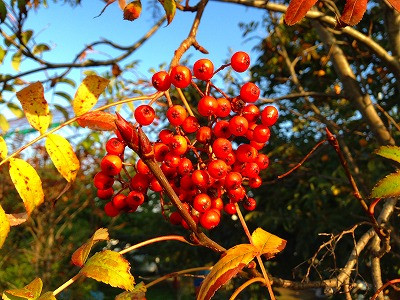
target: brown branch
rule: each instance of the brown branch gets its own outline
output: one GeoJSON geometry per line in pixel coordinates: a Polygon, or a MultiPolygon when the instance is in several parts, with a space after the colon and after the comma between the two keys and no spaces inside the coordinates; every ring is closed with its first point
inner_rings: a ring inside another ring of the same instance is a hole
{"type": "Polygon", "coordinates": [[[371,297],[371,300],[375,300],[378,295],[387,287],[390,285],[392,285],[400,283],[400,279],[395,279],[391,280],[387,282],[377,290],[375,294],[371,297]]]}

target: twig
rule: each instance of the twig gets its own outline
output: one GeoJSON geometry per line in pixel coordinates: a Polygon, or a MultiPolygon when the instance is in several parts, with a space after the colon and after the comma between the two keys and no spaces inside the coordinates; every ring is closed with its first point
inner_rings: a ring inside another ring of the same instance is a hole
{"type": "Polygon", "coordinates": [[[234,300],[240,293],[241,292],[248,286],[256,282],[260,282],[265,283],[265,279],[260,277],[256,277],[249,280],[244,283],[239,287],[234,292],[229,299],[230,300],[234,300]]]}
{"type": "Polygon", "coordinates": [[[387,287],[390,285],[392,285],[400,283],[400,279],[395,279],[391,280],[387,282],[377,290],[373,296],[372,295],[371,300],[375,300],[380,293],[387,287]]]}

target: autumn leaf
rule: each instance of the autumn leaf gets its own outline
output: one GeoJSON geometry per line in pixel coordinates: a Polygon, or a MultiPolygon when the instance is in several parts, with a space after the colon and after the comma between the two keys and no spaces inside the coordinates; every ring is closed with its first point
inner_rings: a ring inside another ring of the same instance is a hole
{"type": "Polygon", "coordinates": [[[259,254],[263,254],[269,259],[273,257],[284,249],[286,245],[286,240],[284,240],[275,235],[272,234],[260,228],[258,228],[252,233],[252,237],[253,245],[258,249],[259,253],[259,254]]]}
{"type": "Polygon", "coordinates": [[[25,212],[22,213],[6,214],[7,217],[9,222],[10,226],[17,226],[27,221],[29,215],[25,212]]]}
{"type": "Polygon", "coordinates": [[[130,272],[130,267],[129,263],[122,255],[117,252],[109,250],[104,250],[106,251],[99,252],[90,257],[85,264],[81,270],[80,273],[87,277],[97,280],[110,285],[114,287],[118,287],[127,290],[132,291],[134,286],[134,279],[130,272]]]}
{"type": "Polygon", "coordinates": [[[124,20],[133,21],[139,18],[142,10],[142,5],[140,0],[135,0],[126,5],[123,11],[123,18],[124,20]]]}
{"type": "Polygon", "coordinates": [[[83,81],[80,85],[76,93],[72,104],[75,115],[79,116],[89,111],[97,102],[100,95],[104,90],[107,86],[110,81],[106,79],[95,75],[88,75],[83,81]]]}
{"type": "Polygon", "coordinates": [[[3,300],[5,299],[14,300],[20,299],[35,300],[40,296],[42,290],[43,284],[41,278],[37,278],[23,288],[19,289],[6,290],[3,294],[3,300]]]}
{"type": "Polygon", "coordinates": [[[367,8],[367,4],[368,0],[347,0],[341,16],[340,19],[341,22],[348,25],[353,26],[359,23],[361,20],[367,8]]]}
{"type": "Polygon", "coordinates": [[[80,167],[80,163],[74,152],[74,151],[68,140],[61,136],[56,134],[49,134],[46,140],[45,145],[46,150],[58,171],[68,182],[73,182],[80,167]]]}
{"type": "Polygon", "coordinates": [[[291,0],[285,15],[285,21],[287,25],[293,25],[302,20],[305,15],[318,0],[291,0]]]}
{"type": "Polygon", "coordinates": [[[71,260],[73,264],[79,266],[79,267],[83,266],[87,259],[91,249],[96,242],[105,240],[109,240],[109,237],[108,230],[104,228],[100,228],[93,234],[91,238],[74,252],[71,260]]]}
{"type": "Polygon", "coordinates": [[[55,296],[54,297],[53,292],[47,292],[45,293],[38,298],[38,300],[57,300],[55,296]]]}
{"type": "Polygon", "coordinates": [[[47,102],[44,97],[44,90],[43,85],[39,82],[31,84],[20,91],[16,93],[18,99],[21,103],[22,107],[27,119],[31,126],[37,130],[42,134],[48,129],[50,122],[50,117],[49,108],[47,102]]]}
{"type": "Polygon", "coordinates": [[[247,265],[258,253],[258,249],[252,245],[248,244],[240,244],[226,251],[224,256],[214,265],[210,272],[206,277],[203,282],[197,297],[197,300],[209,300],[215,293],[218,289],[233,277],[247,265]]]}
{"type": "Polygon", "coordinates": [[[42,187],[42,183],[40,178],[35,169],[28,163],[21,159],[15,158],[10,159],[9,171],[11,179],[24,203],[28,216],[32,212],[35,207],[40,205],[44,200],[44,195],[42,187]]]}
{"type": "Polygon", "coordinates": [[[5,141],[3,137],[0,136],[0,160],[2,160],[6,158],[8,154],[7,146],[5,141]]]}
{"type": "Polygon", "coordinates": [[[78,124],[82,127],[88,127],[88,128],[93,130],[108,131],[114,131],[116,130],[115,119],[116,121],[116,116],[107,112],[99,111],[95,111],[97,112],[89,112],[83,115],[77,120],[78,124]]]}
{"type": "Polygon", "coordinates": [[[400,12],[400,1],[398,0],[387,0],[392,7],[399,12],[400,12]]]}
{"type": "Polygon", "coordinates": [[[168,26],[171,23],[175,15],[176,11],[176,5],[175,0],[159,0],[161,4],[162,4],[166,14],[167,22],[168,26]]]}
{"type": "Polygon", "coordinates": [[[373,198],[377,198],[396,197],[400,195],[400,171],[397,171],[397,172],[389,174],[389,175],[379,181],[376,186],[372,189],[371,197],[373,198]]]}
{"type": "Polygon", "coordinates": [[[120,294],[115,297],[115,300],[142,300],[146,299],[146,292],[147,290],[145,284],[142,282],[140,282],[140,283],[136,285],[132,291],[126,291],[120,294]]]}
{"type": "Polygon", "coordinates": [[[381,156],[395,161],[400,163],[400,147],[396,146],[382,146],[376,150],[375,153],[376,154],[381,156]]]}
{"type": "Polygon", "coordinates": [[[3,245],[10,230],[10,223],[8,219],[6,214],[1,205],[0,206],[0,247],[1,249],[3,245]]]}
{"type": "Polygon", "coordinates": [[[125,10],[124,9],[126,5],[126,1],[124,0],[118,0],[118,3],[121,10],[125,10]]]}

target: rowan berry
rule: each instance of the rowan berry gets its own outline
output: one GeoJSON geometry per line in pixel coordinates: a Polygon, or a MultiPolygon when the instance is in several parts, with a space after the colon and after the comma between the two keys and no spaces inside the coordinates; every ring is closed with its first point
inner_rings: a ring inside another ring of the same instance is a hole
{"type": "Polygon", "coordinates": [[[174,105],[167,110],[166,114],[167,118],[171,124],[171,125],[176,126],[180,126],[184,121],[187,117],[187,112],[185,108],[183,106],[179,105],[174,105]]]}
{"type": "Polygon", "coordinates": [[[210,179],[209,175],[206,171],[202,170],[195,170],[192,174],[192,176],[191,176],[193,184],[200,188],[205,188],[209,186],[210,184],[210,179]]]}
{"type": "Polygon", "coordinates": [[[224,186],[227,190],[234,189],[238,188],[242,183],[243,179],[241,174],[238,172],[230,172],[226,175],[225,179],[224,186]]]}
{"type": "Polygon", "coordinates": [[[232,215],[237,213],[236,207],[234,203],[228,203],[224,205],[224,210],[227,214],[232,215]]]}
{"type": "Polygon", "coordinates": [[[261,143],[265,143],[269,140],[270,136],[270,128],[264,125],[258,125],[254,128],[253,133],[253,140],[256,142],[261,143]]]}
{"type": "Polygon", "coordinates": [[[143,174],[137,173],[132,177],[130,181],[130,185],[131,189],[136,191],[144,193],[146,192],[148,187],[149,187],[149,178],[148,176],[143,174]]]}
{"type": "Polygon", "coordinates": [[[231,58],[231,65],[233,69],[237,72],[243,72],[247,70],[250,65],[250,59],[249,55],[245,52],[241,51],[234,53],[231,58]]]}
{"type": "Polygon", "coordinates": [[[207,164],[207,169],[208,172],[213,178],[218,179],[222,178],[226,176],[228,167],[224,161],[220,159],[215,159],[217,160],[213,160],[207,164]]]}
{"type": "Polygon", "coordinates": [[[120,210],[124,209],[127,205],[126,200],[126,196],[122,194],[116,194],[112,199],[112,203],[115,208],[119,210],[120,210]]]}
{"type": "Polygon", "coordinates": [[[106,214],[110,217],[114,217],[118,215],[120,212],[121,211],[114,206],[112,201],[109,202],[104,205],[104,210],[106,214]]]}
{"type": "Polygon", "coordinates": [[[257,177],[250,178],[249,181],[249,186],[252,188],[257,188],[261,186],[262,182],[262,180],[260,176],[255,176],[257,177]]]}
{"type": "Polygon", "coordinates": [[[242,115],[247,119],[249,123],[254,122],[258,121],[257,120],[260,116],[260,111],[258,107],[255,105],[253,104],[249,104],[245,106],[242,111],[242,115]]]}
{"type": "Polygon", "coordinates": [[[173,131],[172,131],[168,129],[164,129],[160,131],[159,135],[159,139],[160,139],[162,143],[167,144],[169,144],[170,140],[174,135],[173,131]]]}
{"type": "Polygon", "coordinates": [[[240,144],[235,153],[237,160],[241,162],[251,162],[257,157],[258,153],[258,152],[255,148],[248,144],[240,144]]]}
{"type": "Polygon", "coordinates": [[[170,88],[171,84],[170,76],[169,76],[168,72],[164,71],[159,71],[152,76],[152,83],[153,87],[159,91],[166,91],[170,88]]]}
{"type": "Polygon", "coordinates": [[[166,144],[162,143],[155,143],[153,146],[154,156],[156,160],[156,161],[160,162],[164,161],[166,156],[170,151],[169,147],[166,144]]]}
{"type": "Polygon", "coordinates": [[[248,129],[248,123],[247,119],[242,116],[234,116],[229,122],[229,128],[232,134],[236,136],[244,136],[246,132],[248,129]]]}
{"type": "Polygon", "coordinates": [[[212,135],[211,128],[206,126],[201,126],[203,127],[200,127],[196,134],[196,140],[201,143],[204,144],[205,144],[210,140],[212,135]]]}
{"type": "Polygon", "coordinates": [[[143,193],[136,191],[131,191],[127,196],[125,201],[129,207],[136,207],[143,204],[145,200],[145,197],[143,193]]]}
{"type": "Polygon", "coordinates": [[[260,169],[257,163],[253,162],[247,162],[246,164],[245,162],[245,167],[243,173],[242,171],[242,175],[247,176],[245,177],[253,178],[258,176],[260,171],[260,169]]]}
{"type": "Polygon", "coordinates": [[[122,169],[122,161],[120,157],[116,155],[108,154],[102,160],[100,164],[102,171],[103,172],[107,175],[112,176],[119,174],[122,169]]]}
{"type": "Polygon", "coordinates": [[[141,105],[137,107],[134,112],[134,116],[136,120],[139,124],[143,126],[150,125],[153,121],[155,117],[155,110],[149,105],[141,105]]]}
{"type": "Polygon", "coordinates": [[[199,114],[206,117],[213,115],[216,112],[218,108],[218,104],[217,100],[213,97],[209,96],[205,96],[200,99],[197,106],[199,114]]]}
{"type": "Polygon", "coordinates": [[[159,182],[154,176],[150,181],[149,187],[152,191],[156,192],[160,192],[163,191],[163,188],[159,182]]]}
{"type": "Polygon", "coordinates": [[[182,125],[182,129],[187,133],[193,133],[197,131],[200,127],[199,123],[197,118],[193,116],[189,116],[183,121],[182,125]]]}
{"type": "Polygon", "coordinates": [[[138,173],[148,175],[148,176],[152,174],[152,173],[148,166],[144,163],[142,159],[139,159],[136,164],[136,169],[138,173]]]}
{"type": "Polygon", "coordinates": [[[188,144],[186,138],[180,135],[175,135],[171,140],[169,144],[169,147],[174,154],[178,155],[182,155],[186,152],[188,148],[188,144]]]}
{"type": "Polygon", "coordinates": [[[223,201],[219,196],[218,198],[212,199],[211,204],[211,209],[216,209],[220,211],[223,209],[224,205],[223,201]]]}
{"type": "Polygon", "coordinates": [[[126,145],[117,138],[112,138],[108,140],[105,147],[107,152],[107,153],[115,155],[120,155],[124,153],[125,146],[126,145]]]}
{"type": "Polygon", "coordinates": [[[273,106],[266,106],[262,112],[261,115],[261,121],[263,125],[267,126],[271,126],[275,124],[278,118],[279,114],[277,109],[273,106]]]}
{"type": "Polygon", "coordinates": [[[253,198],[248,198],[243,201],[243,207],[248,211],[252,211],[256,208],[256,204],[257,204],[255,199],[253,198]]]}
{"type": "Polygon", "coordinates": [[[178,166],[178,173],[181,175],[186,175],[190,174],[193,169],[193,165],[192,162],[187,158],[185,157],[181,159],[178,166]]]}
{"type": "Polygon", "coordinates": [[[254,162],[256,162],[260,169],[261,170],[266,169],[269,165],[269,157],[266,155],[261,153],[255,158],[254,162]]]}
{"type": "Polygon", "coordinates": [[[217,122],[216,122],[214,126],[213,131],[214,135],[218,138],[229,138],[231,135],[231,133],[229,129],[229,122],[226,120],[221,120],[217,122]]]}
{"type": "Polygon", "coordinates": [[[114,182],[114,178],[101,171],[102,172],[98,172],[94,177],[93,182],[96,188],[100,190],[104,190],[112,187],[114,182]]]}
{"type": "Polygon", "coordinates": [[[173,67],[170,73],[170,78],[171,82],[175,87],[180,88],[185,88],[191,83],[192,75],[190,69],[185,66],[178,65],[178,66],[173,67]]]}
{"type": "Polygon", "coordinates": [[[229,190],[227,192],[229,198],[231,202],[236,202],[240,201],[245,197],[246,193],[246,191],[245,189],[241,184],[238,188],[229,190]]]}
{"type": "Polygon", "coordinates": [[[228,117],[231,111],[231,104],[229,100],[225,98],[218,98],[217,100],[218,106],[216,112],[215,110],[215,115],[218,117],[223,118],[228,117]]]}
{"type": "Polygon", "coordinates": [[[197,195],[196,195],[194,199],[193,200],[193,208],[199,212],[204,212],[210,209],[211,207],[211,199],[207,194],[201,193],[197,195]]]}
{"type": "Polygon", "coordinates": [[[216,157],[221,159],[225,158],[228,154],[232,152],[232,145],[230,141],[225,138],[218,138],[213,142],[212,147],[213,152],[216,156],[216,157]]]}
{"type": "Polygon", "coordinates": [[[97,192],[97,197],[99,197],[101,199],[107,199],[111,198],[114,192],[114,190],[111,186],[111,188],[105,189],[98,189],[97,192]]]}
{"type": "Polygon", "coordinates": [[[251,82],[247,82],[241,87],[240,92],[240,98],[246,102],[251,103],[257,101],[260,95],[260,91],[259,87],[255,84],[251,82]]]}
{"type": "Polygon", "coordinates": [[[210,230],[216,227],[220,222],[220,215],[217,211],[213,210],[209,210],[207,211],[201,215],[200,220],[200,222],[201,226],[208,230],[210,230]]]}
{"type": "Polygon", "coordinates": [[[181,224],[182,220],[182,219],[181,215],[177,212],[173,212],[169,217],[170,223],[174,225],[178,225],[181,224]]]}
{"type": "Polygon", "coordinates": [[[214,66],[212,62],[208,59],[200,59],[194,63],[193,69],[193,73],[194,75],[197,79],[207,81],[211,79],[213,75],[214,70],[214,66]]]}
{"type": "Polygon", "coordinates": [[[165,156],[164,162],[168,167],[173,168],[177,168],[179,165],[181,158],[179,154],[176,154],[172,152],[168,152],[165,156]]]}

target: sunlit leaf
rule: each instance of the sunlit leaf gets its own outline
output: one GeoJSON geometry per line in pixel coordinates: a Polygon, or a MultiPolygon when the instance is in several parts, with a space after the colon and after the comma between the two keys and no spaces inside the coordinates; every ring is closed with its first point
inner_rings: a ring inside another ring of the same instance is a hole
{"type": "Polygon", "coordinates": [[[123,256],[118,253],[114,251],[108,250],[104,250],[106,251],[99,252],[90,257],[85,264],[79,273],[96,280],[110,285],[114,287],[118,287],[127,290],[132,291],[134,286],[134,279],[130,272],[130,267],[129,263],[123,256]]]}
{"type": "Polygon", "coordinates": [[[210,272],[206,277],[203,282],[197,297],[198,300],[209,300],[215,293],[220,287],[228,281],[246,266],[258,253],[258,249],[252,245],[248,244],[240,244],[226,251],[224,256],[214,265],[210,272]]]}
{"type": "Polygon", "coordinates": [[[7,144],[6,143],[3,137],[1,135],[0,138],[0,160],[2,160],[6,158],[8,154],[7,144]]]}
{"type": "Polygon", "coordinates": [[[28,163],[21,159],[17,158],[10,158],[9,171],[11,179],[24,203],[28,215],[32,212],[35,207],[40,205],[44,200],[44,195],[42,187],[42,183],[40,178],[35,169],[28,163]]]}
{"type": "Polygon", "coordinates": [[[38,298],[38,300],[57,300],[55,296],[54,297],[53,292],[47,292],[45,293],[38,298]]]}
{"type": "Polygon", "coordinates": [[[33,34],[33,31],[32,30],[28,30],[24,32],[21,35],[21,39],[24,45],[27,45],[31,38],[33,34]]]}
{"type": "Polygon", "coordinates": [[[3,299],[17,300],[18,299],[36,300],[40,295],[42,290],[43,284],[41,278],[37,278],[23,288],[19,289],[14,289],[5,291],[3,295],[3,299]]]}
{"type": "Polygon", "coordinates": [[[6,215],[9,221],[11,227],[12,226],[17,226],[27,221],[28,217],[29,217],[27,213],[25,212],[21,213],[7,214],[6,215]]]}
{"type": "Polygon", "coordinates": [[[381,156],[395,161],[400,163],[400,147],[398,146],[382,146],[376,150],[376,154],[381,156]]]}
{"type": "Polygon", "coordinates": [[[24,112],[21,110],[22,109],[15,104],[13,103],[7,103],[7,106],[10,111],[18,118],[22,118],[24,116],[24,112]]]}
{"type": "Polygon", "coordinates": [[[11,59],[11,64],[14,70],[18,71],[20,70],[20,66],[22,59],[22,52],[19,51],[14,54],[13,55],[11,59]]]}
{"type": "Polygon", "coordinates": [[[367,8],[367,4],[368,0],[346,0],[346,3],[341,16],[340,19],[341,22],[348,25],[353,26],[359,23],[361,20],[367,8]]]}
{"type": "Polygon", "coordinates": [[[106,79],[95,75],[88,75],[83,81],[79,87],[76,93],[72,104],[75,114],[79,116],[89,111],[97,102],[100,95],[104,90],[107,86],[110,81],[106,79]]]}
{"type": "Polygon", "coordinates": [[[285,15],[285,21],[287,25],[293,25],[302,20],[305,15],[318,0],[291,0],[285,15]]]}
{"type": "Polygon", "coordinates": [[[21,103],[27,119],[31,126],[36,129],[42,134],[48,129],[50,122],[50,116],[48,104],[44,97],[44,90],[43,86],[40,82],[36,82],[26,87],[17,93],[17,98],[21,103]]]}
{"type": "MultiPolygon", "coordinates": [[[[1,47],[0,48],[0,64],[2,64],[5,56],[7,52],[6,50],[1,47]]],[[[1,0],[0,1],[0,10],[1,8],[1,2],[2,4],[1,0]]],[[[1,15],[1,11],[0,13],[1,15]]]]}
{"type": "Polygon", "coordinates": [[[123,19],[126,20],[133,21],[139,18],[142,10],[142,5],[140,0],[134,0],[125,6],[123,13],[123,19]]]}
{"type": "Polygon", "coordinates": [[[32,51],[34,55],[40,54],[46,51],[49,51],[50,49],[50,47],[46,44],[38,44],[34,46],[32,51]]]}
{"type": "Polygon", "coordinates": [[[371,197],[376,198],[396,197],[400,195],[400,171],[397,171],[397,172],[389,174],[389,175],[379,181],[376,186],[372,189],[371,197]]]}
{"type": "Polygon", "coordinates": [[[164,9],[166,14],[168,26],[171,23],[175,15],[176,11],[176,5],[175,0],[159,0],[163,6],[164,9]]]}
{"type": "Polygon", "coordinates": [[[0,114],[0,128],[4,134],[6,132],[9,130],[10,126],[8,121],[3,114],[0,114]]]}
{"type": "Polygon", "coordinates": [[[115,122],[116,118],[116,116],[112,114],[105,112],[101,111],[97,111],[95,112],[89,112],[83,115],[77,120],[78,124],[82,127],[87,127],[93,130],[108,131],[114,131],[116,128],[115,122]]]}
{"type": "Polygon", "coordinates": [[[0,204],[0,247],[1,249],[7,236],[10,230],[10,224],[5,212],[0,204]]]}
{"type": "Polygon", "coordinates": [[[69,182],[71,182],[75,180],[78,171],[80,167],[80,163],[74,152],[74,151],[68,140],[61,136],[56,134],[50,134],[47,138],[45,144],[46,150],[54,164],[57,169],[64,178],[69,182]]]}
{"type": "Polygon", "coordinates": [[[142,282],[138,283],[140,284],[135,285],[134,289],[131,291],[126,291],[120,294],[115,297],[115,300],[142,300],[146,299],[146,292],[147,290],[145,284],[142,282]]]}
{"type": "Polygon", "coordinates": [[[109,237],[108,230],[104,228],[100,228],[95,232],[91,238],[74,252],[71,260],[73,264],[79,266],[79,267],[83,266],[87,259],[91,249],[96,242],[105,240],[109,240],[109,237]]]}
{"type": "Polygon", "coordinates": [[[263,254],[269,259],[273,257],[284,249],[286,245],[286,240],[284,240],[275,235],[272,234],[260,228],[257,228],[252,234],[253,245],[257,248],[260,254],[263,254]]]}

